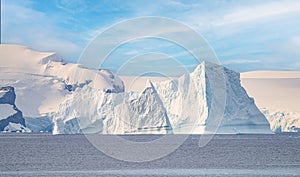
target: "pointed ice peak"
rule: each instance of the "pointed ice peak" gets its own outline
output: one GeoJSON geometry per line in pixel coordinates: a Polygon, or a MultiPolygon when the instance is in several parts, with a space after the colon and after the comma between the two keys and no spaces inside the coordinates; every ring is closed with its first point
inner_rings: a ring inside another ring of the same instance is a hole
{"type": "Polygon", "coordinates": [[[202,61],[194,70],[191,74],[191,76],[198,76],[205,73],[206,62],[204,61],[202,61]]]}
{"type": "Polygon", "coordinates": [[[153,84],[150,79],[147,79],[145,88],[142,93],[143,94],[144,94],[148,91],[149,91],[150,89],[151,93],[156,93],[156,90],[153,84]]]}
{"type": "Polygon", "coordinates": [[[147,79],[146,84],[146,88],[154,88],[153,84],[150,79],[147,79]]]}
{"type": "Polygon", "coordinates": [[[221,65],[216,63],[206,61],[202,61],[194,70],[192,73],[197,75],[203,72],[203,73],[207,73],[206,74],[211,71],[222,71],[224,70],[224,66],[221,65]]]}
{"type": "Polygon", "coordinates": [[[220,64],[207,61],[202,61],[201,64],[199,64],[198,68],[200,66],[205,68],[209,68],[220,67],[221,65],[220,64]]]}
{"type": "Polygon", "coordinates": [[[203,61],[198,65],[197,65],[193,72],[200,71],[202,70],[203,67],[204,69],[205,65],[205,61],[203,61]]]}

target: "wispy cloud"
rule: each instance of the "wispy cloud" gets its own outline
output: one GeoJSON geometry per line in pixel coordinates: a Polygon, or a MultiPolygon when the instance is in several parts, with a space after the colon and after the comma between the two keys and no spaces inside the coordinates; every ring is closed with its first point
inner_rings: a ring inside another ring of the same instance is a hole
{"type": "Polygon", "coordinates": [[[240,59],[237,59],[233,60],[228,60],[221,63],[225,65],[234,64],[240,64],[255,63],[259,63],[263,61],[259,60],[254,60],[240,59]]]}
{"type": "Polygon", "coordinates": [[[86,1],[85,3],[86,0],[71,0],[73,1],[67,0],[54,0],[56,4],[56,5],[58,8],[63,10],[69,13],[78,13],[82,12],[89,9],[88,8],[86,1]]]}
{"type": "Polygon", "coordinates": [[[247,7],[243,7],[237,8],[231,12],[228,12],[230,13],[224,15],[223,19],[214,23],[215,25],[220,26],[231,24],[241,23],[251,21],[272,17],[289,13],[297,11],[300,11],[300,1],[273,1],[262,4],[255,5],[251,5],[247,7]]]}
{"type": "MultiPolygon", "coordinates": [[[[2,4],[3,12],[3,22],[1,23],[19,23],[23,24],[27,22],[39,22],[43,19],[45,18],[45,14],[42,12],[37,11],[27,7],[23,5],[15,4],[4,3],[2,4]]],[[[6,2],[5,0],[4,2],[6,2]]]]}
{"type": "Polygon", "coordinates": [[[286,52],[286,55],[293,55],[299,59],[300,57],[300,36],[294,36],[289,39],[288,40],[288,41],[283,44],[278,46],[278,50],[280,50],[286,52]]]}
{"type": "MultiPolygon", "coordinates": [[[[170,0],[161,1],[157,0],[151,1],[141,1],[137,0],[127,1],[118,1],[76,0],[72,1],[64,0],[56,0],[44,2],[37,0],[2,0],[2,38],[4,43],[16,43],[26,45],[37,50],[56,51],[65,58],[76,62],[81,52],[92,39],[110,26],[119,21],[142,16],[161,16],[177,20],[184,23],[205,37],[215,50],[221,62],[229,66],[238,65],[237,71],[268,68],[279,69],[293,65],[295,70],[300,68],[296,63],[299,58],[300,32],[300,1],[293,1],[289,0],[275,1],[268,0],[264,1],[255,0],[251,1],[192,1],[170,0]]],[[[153,35],[161,35],[167,33],[174,36],[179,36],[189,42],[189,47],[194,52],[202,53],[196,48],[200,44],[188,36],[182,28],[173,28],[171,32],[168,26],[157,31],[153,28],[162,24],[155,22],[150,25],[141,23],[136,26],[127,27],[128,31],[118,32],[132,36],[148,32],[153,35]]],[[[164,52],[168,55],[179,59],[186,65],[194,65],[188,57],[190,53],[175,49],[165,43],[148,44],[150,45],[132,45],[124,54],[130,56],[143,54],[145,50],[152,52],[164,52]]],[[[116,60],[116,63],[111,63],[113,68],[120,60],[116,60]]]]}
{"type": "Polygon", "coordinates": [[[43,12],[36,10],[32,8],[33,3],[27,2],[29,3],[21,4],[12,3],[5,1],[2,8],[3,8],[2,17],[4,19],[2,23],[2,28],[3,42],[8,43],[13,43],[22,45],[26,45],[34,49],[41,51],[54,51],[63,57],[68,60],[73,59],[78,56],[81,51],[79,44],[71,40],[70,39],[72,35],[69,31],[68,33],[54,24],[56,23],[48,18],[47,14],[43,12]],[[70,38],[67,37],[70,36],[70,38]]]}

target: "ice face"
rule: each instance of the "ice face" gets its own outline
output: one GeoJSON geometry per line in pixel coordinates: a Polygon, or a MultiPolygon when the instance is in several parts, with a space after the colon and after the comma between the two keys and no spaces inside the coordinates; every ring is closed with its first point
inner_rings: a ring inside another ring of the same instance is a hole
{"type": "Polygon", "coordinates": [[[80,133],[91,133],[114,134],[137,133],[157,133],[162,134],[171,133],[172,129],[165,110],[159,97],[154,88],[151,86],[146,88],[141,94],[133,92],[125,93],[108,93],[88,87],[84,87],[71,96],[60,106],[61,108],[58,113],[54,115],[54,134],[62,134],[60,133],[68,134],[73,132],[80,133]],[[74,126],[70,126],[69,121],[73,121],[74,126]],[[84,110],[81,105],[86,105],[84,110]],[[76,120],[79,122],[76,124],[76,120]]]}
{"type": "Polygon", "coordinates": [[[70,133],[75,132],[79,133],[80,129],[85,133],[119,134],[130,133],[200,133],[209,133],[217,126],[217,133],[271,133],[268,122],[262,113],[257,109],[252,98],[248,97],[247,92],[240,86],[239,74],[235,72],[218,65],[205,62],[197,67],[194,72],[185,75],[175,80],[154,83],[148,81],[143,92],[113,93],[109,93],[94,89],[87,86],[77,91],[72,95],[60,106],[61,108],[58,113],[54,116],[55,128],[54,133],[70,133]],[[223,113],[223,117],[219,119],[209,115],[214,111],[212,107],[213,101],[213,92],[222,87],[219,84],[223,78],[225,86],[224,92],[226,97],[224,104],[217,103],[224,106],[223,113]],[[66,122],[77,119],[78,124],[74,124],[74,130],[66,122]],[[216,125],[217,119],[221,121],[216,125]]]}

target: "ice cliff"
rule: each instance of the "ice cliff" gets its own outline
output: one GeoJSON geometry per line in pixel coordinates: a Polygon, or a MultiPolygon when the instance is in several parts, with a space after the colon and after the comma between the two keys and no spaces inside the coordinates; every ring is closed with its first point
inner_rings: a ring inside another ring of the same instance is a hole
{"type": "Polygon", "coordinates": [[[253,99],[249,97],[242,86],[241,88],[239,74],[222,66],[207,62],[203,62],[191,73],[183,76],[176,80],[161,82],[156,84],[157,90],[164,103],[174,131],[176,133],[188,133],[193,129],[192,133],[212,133],[216,131],[219,133],[270,133],[269,123],[264,116],[258,109],[255,104],[253,99]],[[221,111],[223,115],[221,119],[210,115],[213,111],[221,111]],[[214,101],[213,93],[220,92],[220,97],[216,96],[214,101]],[[212,104],[214,104],[214,110],[212,104]]]}
{"type": "Polygon", "coordinates": [[[144,133],[157,133],[162,134],[171,133],[172,129],[164,106],[151,82],[150,81],[142,93],[136,93],[132,92],[126,93],[108,93],[95,89],[89,87],[85,87],[77,90],[74,94],[69,96],[64,103],[61,104],[58,113],[54,115],[54,129],[53,134],[91,133],[112,134],[123,134],[127,133],[131,134],[144,133]]]}
{"type": "Polygon", "coordinates": [[[221,66],[207,62],[203,62],[191,73],[174,80],[154,83],[148,82],[144,90],[140,93],[136,92],[120,93],[108,93],[87,87],[76,90],[74,94],[70,95],[60,106],[58,113],[53,115],[55,124],[53,133],[57,134],[64,133],[92,133],[113,134],[136,133],[158,133],[162,134],[167,133],[215,133],[214,130],[218,133],[271,133],[268,121],[256,106],[253,99],[248,96],[245,90],[240,86],[239,73],[229,70],[221,66]],[[217,92],[218,89],[224,89],[224,100],[213,100],[213,92],[217,92]],[[224,117],[217,117],[211,116],[214,111],[222,111],[224,117]],[[216,104],[213,109],[212,104],[216,104]]]}

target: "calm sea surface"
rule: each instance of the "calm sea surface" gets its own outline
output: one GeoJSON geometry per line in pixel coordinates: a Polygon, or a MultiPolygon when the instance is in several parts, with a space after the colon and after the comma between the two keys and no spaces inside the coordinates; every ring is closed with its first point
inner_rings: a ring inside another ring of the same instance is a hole
{"type": "MultiPolygon", "coordinates": [[[[0,176],[87,176],[182,176],[257,176],[300,176],[300,133],[289,133],[269,135],[217,135],[204,147],[198,147],[200,135],[195,135],[191,136],[176,150],[170,154],[160,159],[148,162],[136,163],[117,160],[106,155],[97,149],[86,139],[84,135],[58,135],[54,136],[49,134],[10,134],[2,133],[0,136],[0,176]]],[[[132,141],[149,141],[160,137],[157,135],[139,135],[129,136],[121,136],[132,141]]]]}

